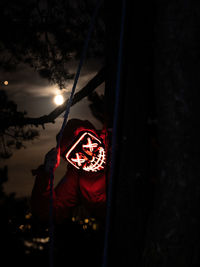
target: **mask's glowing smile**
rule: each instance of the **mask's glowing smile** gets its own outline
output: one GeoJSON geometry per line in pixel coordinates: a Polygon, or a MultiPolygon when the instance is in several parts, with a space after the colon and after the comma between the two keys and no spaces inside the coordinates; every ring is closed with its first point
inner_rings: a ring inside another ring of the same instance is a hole
{"type": "Polygon", "coordinates": [[[105,168],[105,160],[106,158],[104,146],[101,140],[96,137],[93,133],[89,132],[85,132],[81,134],[81,135],[78,139],[69,149],[65,154],[65,158],[66,158],[68,162],[78,169],[82,169],[86,171],[89,171],[96,172],[105,168]]]}

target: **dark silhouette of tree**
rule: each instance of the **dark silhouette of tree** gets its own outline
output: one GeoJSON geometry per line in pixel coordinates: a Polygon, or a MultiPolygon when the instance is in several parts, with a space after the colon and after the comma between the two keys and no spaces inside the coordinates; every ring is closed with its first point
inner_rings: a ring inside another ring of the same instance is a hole
{"type": "Polygon", "coordinates": [[[12,101],[9,100],[5,91],[4,90],[0,90],[0,126],[1,124],[0,133],[0,157],[5,159],[10,157],[12,154],[13,147],[15,149],[19,149],[23,147],[24,147],[23,141],[27,141],[32,140],[38,136],[39,134],[37,130],[29,126],[25,126],[19,122],[23,120],[23,119],[26,113],[27,112],[21,112],[17,110],[17,104],[12,101]],[[11,126],[10,125],[11,120],[13,122],[18,122],[11,126]]]}
{"type": "Polygon", "coordinates": [[[92,93],[88,95],[88,99],[91,103],[90,102],[89,106],[94,117],[98,119],[98,120],[103,123],[101,124],[105,123],[105,106],[104,95],[100,95],[96,92],[92,92],[92,93]]]}
{"type": "MultiPolygon", "coordinates": [[[[0,34],[0,57],[1,61],[0,68],[7,70],[15,69],[17,64],[23,62],[28,64],[38,72],[43,77],[49,79],[50,82],[57,83],[60,88],[64,88],[66,80],[73,78],[73,74],[67,69],[66,63],[72,59],[78,59],[82,50],[83,44],[88,30],[91,17],[96,1],[82,1],[78,0],[74,1],[52,0],[33,0],[29,1],[21,0],[17,2],[13,0],[3,1],[0,4],[1,14],[0,23],[7,26],[1,27],[0,34]]],[[[87,56],[102,58],[104,47],[104,35],[103,6],[99,13],[95,28],[90,43],[89,50],[87,56]]]]}
{"type": "Polygon", "coordinates": [[[156,1],[155,32],[155,87],[158,116],[159,150],[158,173],[154,211],[149,222],[148,235],[145,253],[146,266],[168,266],[172,267],[179,266],[183,267],[200,265],[200,244],[199,240],[200,230],[200,214],[199,210],[200,192],[200,167],[199,163],[200,147],[199,137],[200,131],[199,116],[200,112],[199,97],[200,78],[199,74],[200,60],[200,27],[200,2],[186,1],[156,1]]]}
{"type": "MultiPolygon", "coordinates": [[[[108,266],[114,265],[152,267],[183,267],[200,265],[200,247],[199,236],[200,214],[199,210],[200,190],[200,167],[199,163],[200,147],[199,137],[200,133],[199,115],[200,113],[199,96],[200,78],[199,74],[200,20],[200,3],[196,1],[147,1],[135,1],[131,8],[131,1],[127,1],[124,47],[123,69],[121,75],[122,82],[121,84],[119,114],[113,114],[119,117],[116,141],[116,165],[114,169],[114,175],[110,235],[108,246],[108,266]],[[153,142],[156,158],[152,160],[152,148],[149,141],[157,137],[157,143],[153,142]],[[154,113],[148,106],[154,103],[157,117],[148,117],[154,113]],[[152,128],[147,127],[149,123],[154,123],[155,128],[152,133],[152,128]],[[153,171],[154,177],[150,177],[153,171]]],[[[119,36],[119,28],[116,27],[121,9],[119,3],[110,21],[112,28],[112,38],[110,47],[117,43],[115,36],[119,36]]],[[[112,50],[109,72],[113,70],[112,60],[116,63],[116,55],[112,50]]],[[[113,73],[110,77],[109,85],[113,84],[114,77],[113,73]]],[[[112,95],[113,90],[109,90],[107,94],[112,95]]],[[[111,105],[110,110],[114,111],[111,105]]]]}
{"type": "MultiPolygon", "coordinates": [[[[110,187],[112,187],[112,191],[108,191],[109,202],[110,222],[107,243],[108,247],[107,252],[107,266],[134,266],[141,267],[143,254],[146,238],[146,232],[147,222],[152,209],[152,205],[156,164],[156,150],[153,141],[157,139],[156,132],[156,114],[154,108],[153,70],[152,66],[153,58],[153,9],[152,2],[136,1],[122,1],[115,2],[115,10],[112,14],[113,17],[107,16],[108,33],[107,39],[108,43],[107,59],[108,67],[105,95],[107,112],[110,114],[108,123],[109,127],[113,128],[113,119],[117,124],[112,133],[115,138],[112,144],[111,179],[110,187]],[[126,2],[126,14],[124,24],[124,28],[121,69],[121,74],[117,72],[118,65],[119,45],[123,2],[126,2]],[[117,110],[114,108],[116,104],[116,82],[120,75],[120,80],[118,100],[119,105],[117,110]]],[[[115,1],[110,1],[107,5],[108,9],[112,7],[115,1]]]]}

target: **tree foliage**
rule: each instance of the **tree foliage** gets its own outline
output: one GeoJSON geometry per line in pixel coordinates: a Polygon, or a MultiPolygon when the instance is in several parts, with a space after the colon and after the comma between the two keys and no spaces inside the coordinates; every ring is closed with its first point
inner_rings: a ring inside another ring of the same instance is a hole
{"type": "Polygon", "coordinates": [[[39,135],[38,130],[34,129],[29,126],[25,126],[22,124],[20,124],[26,114],[26,112],[22,112],[18,111],[17,106],[17,104],[12,101],[9,100],[5,91],[4,90],[0,90],[0,126],[1,124],[0,133],[0,157],[5,158],[3,159],[9,158],[12,154],[12,152],[13,148],[18,149],[24,147],[23,141],[33,140],[33,139],[39,135]],[[17,125],[17,123],[11,127],[9,125],[11,121],[14,122],[19,122],[17,125]]]}
{"type": "MultiPolygon", "coordinates": [[[[29,0],[31,1],[21,0],[17,1],[11,0],[3,0],[0,4],[1,13],[0,20],[1,25],[7,25],[0,28],[0,68],[7,70],[15,69],[16,65],[21,62],[27,63],[39,73],[43,77],[49,79],[50,82],[58,84],[60,88],[63,88],[67,79],[73,78],[73,74],[67,69],[66,63],[72,59],[78,59],[82,50],[83,43],[86,36],[94,7],[95,1],[82,1],[78,0],[74,1],[54,0],[29,0]]],[[[89,46],[88,56],[97,57],[102,57],[104,46],[104,29],[103,10],[101,9],[89,46]]]]}

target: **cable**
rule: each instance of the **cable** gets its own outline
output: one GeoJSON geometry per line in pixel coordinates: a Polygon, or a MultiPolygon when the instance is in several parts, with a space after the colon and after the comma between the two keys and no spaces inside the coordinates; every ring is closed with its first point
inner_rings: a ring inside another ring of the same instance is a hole
{"type": "Polygon", "coordinates": [[[111,220],[111,207],[112,201],[113,189],[114,171],[116,163],[116,155],[117,133],[118,122],[119,108],[120,90],[121,74],[122,60],[123,48],[124,26],[125,22],[126,4],[126,0],[122,0],[122,9],[121,20],[120,35],[119,44],[118,59],[116,85],[115,101],[114,116],[113,126],[112,139],[111,144],[112,142],[111,157],[110,174],[107,201],[107,206],[106,223],[105,236],[104,247],[103,262],[102,267],[107,267],[108,261],[108,250],[109,236],[111,220]]]}
{"type": "MultiPolygon", "coordinates": [[[[65,113],[64,118],[60,131],[58,135],[57,144],[56,148],[59,149],[62,136],[68,117],[73,98],[78,80],[80,75],[81,70],[84,60],[85,60],[88,46],[91,36],[95,24],[95,20],[97,16],[102,0],[97,0],[97,3],[95,9],[93,13],[88,32],[84,45],[81,56],[80,60],[75,77],[74,81],[69,100],[68,100],[65,113]]],[[[49,250],[49,266],[52,267],[54,266],[54,259],[53,255],[54,243],[54,233],[53,212],[53,187],[54,175],[54,171],[52,168],[51,172],[50,181],[50,201],[49,222],[49,235],[50,239],[49,250]]]]}

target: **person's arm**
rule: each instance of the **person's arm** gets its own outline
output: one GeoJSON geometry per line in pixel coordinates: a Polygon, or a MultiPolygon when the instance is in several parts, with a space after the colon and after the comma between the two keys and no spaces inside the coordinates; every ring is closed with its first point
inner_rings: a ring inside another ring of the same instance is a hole
{"type": "MultiPolygon", "coordinates": [[[[78,177],[77,172],[72,170],[69,168],[65,176],[53,192],[53,213],[54,219],[57,223],[61,223],[65,219],[70,217],[73,207],[78,204],[78,177]]],[[[49,159],[44,161],[51,162],[52,164],[50,164],[48,169],[47,164],[41,165],[35,172],[34,170],[34,175],[36,175],[36,178],[32,192],[31,199],[31,206],[33,214],[34,215],[44,222],[48,222],[49,218],[50,208],[50,177],[51,173],[50,170],[53,163],[55,167],[55,162],[54,162],[49,159]]]]}

